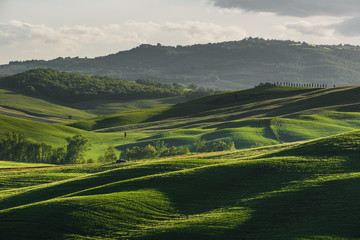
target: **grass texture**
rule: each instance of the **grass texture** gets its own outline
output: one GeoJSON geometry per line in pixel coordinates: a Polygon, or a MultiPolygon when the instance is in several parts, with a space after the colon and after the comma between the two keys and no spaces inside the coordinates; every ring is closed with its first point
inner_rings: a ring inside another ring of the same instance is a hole
{"type": "Polygon", "coordinates": [[[360,132],[356,131],[316,140],[227,152],[211,153],[172,158],[132,161],[122,164],[93,164],[10,171],[0,171],[1,184],[0,199],[0,239],[295,239],[360,239],[359,225],[360,217],[360,193],[359,189],[360,173],[360,132]]]}
{"type": "Polygon", "coordinates": [[[55,146],[62,146],[66,145],[65,138],[79,133],[88,138],[93,148],[87,153],[87,157],[96,160],[105,150],[108,145],[114,145],[118,152],[128,147],[138,146],[144,146],[158,140],[164,141],[169,146],[187,145],[192,151],[196,151],[196,141],[203,140],[208,142],[220,140],[234,141],[237,149],[243,149],[320,138],[358,129],[360,125],[359,119],[360,115],[360,88],[356,86],[325,89],[280,87],[260,88],[224,93],[193,100],[188,102],[172,106],[123,112],[116,114],[99,116],[95,118],[85,119],[68,124],[51,124],[41,123],[4,116],[0,116],[0,134],[5,131],[14,130],[24,133],[32,139],[36,141],[49,143],[55,146]],[[128,134],[124,138],[124,132],[128,134]]]}

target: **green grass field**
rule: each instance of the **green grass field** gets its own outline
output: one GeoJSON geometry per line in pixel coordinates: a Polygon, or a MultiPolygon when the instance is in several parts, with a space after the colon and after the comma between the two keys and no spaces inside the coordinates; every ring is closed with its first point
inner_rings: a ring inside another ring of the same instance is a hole
{"type": "Polygon", "coordinates": [[[144,146],[158,140],[163,140],[170,146],[186,145],[194,152],[196,143],[200,139],[208,142],[220,140],[229,141],[234,141],[237,149],[243,149],[320,138],[358,129],[360,125],[359,119],[360,115],[360,91],[358,86],[325,89],[277,87],[252,89],[219,94],[172,106],[130,111],[84,119],[72,123],[62,124],[51,124],[34,122],[6,116],[0,116],[1,129],[0,133],[10,130],[21,131],[35,141],[46,142],[58,147],[66,145],[65,138],[77,134],[81,134],[88,138],[93,148],[87,153],[87,157],[95,161],[105,150],[108,145],[114,145],[118,152],[128,147],[138,146],[144,146]],[[124,139],[124,132],[128,134],[124,139]]]}
{"type": "Polygon", "coordinates": [[[360,132],[358,131],[315,140],[226,152],[202,154],[192,156],[132,161],[124,164],[91,164],[16,171],[0,171],[1,184],[0,199],[1,239],[288,239],[359,239],[360,181],[360,132]]]}
{"type": "Polygon", "coordinates": [[[234,141],[237,149],[243,149],[277,144],[318,138],[336,134],[357,129],[360,124],[356,119],[359,113],[341,113],[347,118],[344,120],[332,117],[334,113],[325,112],[317,115],[312,115],[310,119],[306,116],[300,116],[299,119],[275,118],[265,118],[226,122],[202,128],[201,127],[184,129],[180,126],[171,130],[167,129],[157,129],[160,128],[142,130],[137,128],[114,131],[95,132],[82,130],[57,124],[39,123],[6,116],[0,116],[0,122],[3,127],[0,132],[7,130],[16,130],[24,133],[32,139],[39,142],[46,142],[57,147],[66,145],[65,137],[70,137],[76,134],[81,134],[87,138],[92,145],[91,150],[87,153],[87,157],[96,161],[99,156],[103,153],[108,145],[113,145],[119,150],[129,147],[136,146],[144,146],[152,143],[157,140],[164,140],[169,146],[176,145],[174,146],[184,145],[188,146],[194,151],[197,140],[201,139],[209,142],[219,140],[230,141],[234,141]],[[127,138],[124,137],[124,131],[127,131],[127,138]]]}
{"type": "Polygon", "coordinates": [[[22,163],[18,162],[4,161],[0,161],[0,169],[7,169],[24,168],[37,168],[42,167],[55,166],[50,164],[36,163],[22,163]]]}
{"type": "Polygon", "coordinates": [[[60,104],[52,103],[43,99],[41,99],[24,95],[8,90],[0,89],[0,106],[4,108],[2,110],[10,109],[8,110],[17,110],[17,113],[23,113],[35,116],[40,116],[46,118],[55,119],[61,121],[69,120],[68,119],[70,115],[75,119],[89,118],[94,116],[93,114],[80,110],[73,108],[67,107],[60,104]]]}
{"type": "Polygon", "coordinates": [[[86,118],[91,118],[100,115],[112,114],[127,111],[150,108],[170,106],[177,103],[186,101],[186,97],[177,97],[157,99],[118,101],[85,101],[72,104],[64,104],[59,102],[57,103],[44,99],[40,99],[35,96],[29,96],[9,90],[0,89],[0,110],[21,114],[39,117],[46,119],[55,120],[64,122],[74,120],[78,120],[86,118]],[[72,119],[68,119],[70,115],[72,119]]]}
{"type": "Polygon", "coordinates": [[[126,100],[114,101],[116,100],[110,101],[88,101],[77,103],[71,104],[71,108],[79,109],[87,112],[91,114],[100,115],[115,114],[121,112],[129,111],[133,111],[141,109],[154,108],[171,106],[171,105],[187,101],[186,97],[171,97],[169,98],[156,99],[138,100],[130,100],[124,101],[126,100]]]}
{"type": "MultiPolygon", "coordinates": [[[[43,123],[6,116],[0,116],[0,133],[11,130],[22,132],[34,141],[44,142],[57,146],[65,146],[67,137],[82,133],[93,145],[86,157],[96,161],[108,145],[114,145],[117,151],[137,145],[143,146],[160,139],[171,145],[187,145],[194,153],[197,140],[214,141],[234,141],[238,150],[225,152],[204,153],[156,159],[140,160],[117,164],[102,164],[98,163],[60,166],[0,161],[0,239],[207,239],[282,239],[286,240],[315,239],[359,239],[360,205],[360,131],[356,131],[360,126],[360,88],[355,86],[329,89],[295,88],[263,88],[223,93],[172,106],[158,106],[152,109],[128,111],[84,119],[68,124],[55,124],[43,123]]],[[[120,106],[114,103],[103,103],[105,111],[111,111],[120,106]]],[[[94,105],[87,109],[83,106],[81,111],[102,111],[94,105]]]]}

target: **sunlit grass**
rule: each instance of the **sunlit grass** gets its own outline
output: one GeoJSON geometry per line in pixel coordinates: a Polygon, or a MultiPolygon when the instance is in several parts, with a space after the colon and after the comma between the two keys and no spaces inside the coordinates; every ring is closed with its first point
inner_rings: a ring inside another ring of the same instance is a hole
{"type": "Polygon", "coordinates": [[[94,164],[29,170],[0,172],[0,178],[3,186],[0,192],[0,216],[3,221],[0,229],[6,238],[27,239],[31,238],[84,239],[271,239],[355,239],[360,238],[358,230],[360,192],[359,185],[360,178],[359,147],[360,132],[356,131],[318,140],[225,152],[200,154],[192,156],[132,161],[122,164],[94,164]],[[15,231],[20,227],[23,231],[15,231]]]}
{"type": "Polygon", "coordinates": [[[37,116],[41,116],[53,118],[58,118],[61,120],[68,120],[70,115],[72,119],[77,119],[88,118],[94,116],[94,115],[81,110],[76,109],[64,106],[60,104],[56,104],[46,100],[24,95],[22,94],[13,92],[8,90],[0,89],[0,106],[7,108],[13,109],[37,116]]]}

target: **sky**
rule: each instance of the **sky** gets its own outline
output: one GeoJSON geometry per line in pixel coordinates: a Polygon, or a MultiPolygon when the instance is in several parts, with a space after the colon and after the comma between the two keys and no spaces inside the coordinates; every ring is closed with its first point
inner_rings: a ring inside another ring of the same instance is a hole
{"type": "Polygon", "coordinates": [[[198,44],[240,40],[247,37],[258,37],[269,39],[303,41],[313,44],[347,44],[360,45],[360,0],[219,0],[0,0],[0,64],[6,64],[10,61],[18,61],[36,59],[43,59],[47,60],[59,57],[90,57],[103,56],[130,49],[142,44],[160,44],[169,46],[198,44]]]}

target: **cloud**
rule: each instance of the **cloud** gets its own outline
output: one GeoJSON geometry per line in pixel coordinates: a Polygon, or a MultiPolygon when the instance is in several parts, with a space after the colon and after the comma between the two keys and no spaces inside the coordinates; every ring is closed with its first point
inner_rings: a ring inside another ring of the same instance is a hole
{"type": "Polygon", "coordinates": [[[278,29],[285,33],[298,33],[302,35],[308,35],[326,38],[334,38],[340,35],[348,37],[355,37],[360,36],[360,16],[358,17],[350,18],[346,20],[335,23],[326,22],[320,23],[313,23],[306,21],[290,22],[278,27],[278,29]]]}
{"type": "Polygon", "coordinates": [[[12,21],[0,24],[0,44],[5,45],[29,44],[32,45],[50,45],[56,47],[60,47],[64,49],[77,50],[83,44],[95,42],[112,43],[135,42],[139,43],[144,41],[135,34],[128,34],[127,31],[116,31],[118,32],[111,31],[110,27],[101,28],[84,26],[83,25],[69,26],[64,26],[57,28],[53,28],[42,24],[38,25],[34,24],[26,23],[19,21],[12,21]]]}
{"type": "Polygon", "coordinates": [[[345,36],[351,36],[349,37],[359,36],[360,34],[360,16],[349,19],[348,19],[340,23],[331,25],[332,28],[338,33],[345,36]]]}
{"type": "Polygon", "coordinates": [[[351,16],[360,12],[360,5],[358,0],[290,0],[207,0],[212,4],[217,7],[229,9],[240,9],[247,12],[264,12],[273,13],[277,15],[284,16],[306,17],[313,16],[351,16]]]}
{"type": "Polygon", "coordinates": [[[56,28],[47,26],[43,24],[32,24],[19,21],[12,21],[0,24],[0,45],[9,45],[13,46],[21,44],[31,45],[35,47],[44,47],[44,46],[63,49],[63,50],[76,51],[86,44],[136,44],[156,42],[162,42],[170,36],[174,35],[185,44],[199,43],[219,41],[235,40],[243,38],[247,36],[246,32],[241,28],[234,26],[224,26],[206,22],[188,21],[180,23],[170,22],[166,23],[142,22],[130,22],[122,24],[111,24],[101,27],[93,27],[81,25],[71,26],[64,26],[56,28]]]}
{"type": "Polygon", "coordinates": [[[328,23],[317,23],[315,24],[310,22],[304,21],[298,21],[300,22],[295,22],[287,23],[283,26],[282,26],[285,31],[292,31],[305,35],[309,35],[323,37],[329,37],[333,36],[334,32],[334,31],[330,24],[328,23]]]}
{"type": "Polygon", "coordinates": [[[210,3],[217,7],[224,9],[246,12],[263,13],[268,13],[280,16],[284,16],[308,18],[306,21],[300,21],[286,24],[282,26],[282,30],[304,35],[309,35],[321,37],[340,35],[348,37],[360,36],[360,7],[359,0],[300,0],[302,1],[296,0],[206,0],[210,3]],[[320,17],[318,16],[337,19],[337,23],[319,23],[309,19],[311,17],[320,17]]]}

